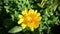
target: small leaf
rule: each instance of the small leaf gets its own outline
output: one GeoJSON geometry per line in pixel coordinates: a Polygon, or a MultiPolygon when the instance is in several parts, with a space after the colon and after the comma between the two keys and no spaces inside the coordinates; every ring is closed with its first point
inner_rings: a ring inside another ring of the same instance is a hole
{"type": "Polygon", "coordinates": [[[23,30],[22,29],[20,26],[16,26],[7,32],[12,33],[17,33],[23,30]]]}
{"type": "Polygon", "coordinates": [[[14,15],[11,15],[13,22],[14,20],[14,15]]]}
{"type": "Polygon", "coordinates": [[[14,15],[17,19],[18,13],[18,12],[16,10],[14,15]]]}

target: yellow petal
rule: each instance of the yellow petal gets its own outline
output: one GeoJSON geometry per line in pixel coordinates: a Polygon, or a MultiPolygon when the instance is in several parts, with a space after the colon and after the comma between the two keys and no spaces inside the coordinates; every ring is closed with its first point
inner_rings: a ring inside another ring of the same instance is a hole
{"type": "Polygon", "coordinates": [[[37,18],[41,21],[42,17],[37,18]]]}
{"type": "Polygon", "coordinates": [[[21,24],[23,21],[23,19],[20,19],[18,22],[18,24],[21,24]]]}
{"type": "Polygon", "coordinates": [[[33,14],[34,12],[33,8],[32,10],[31,8],[29,11],[29,14],[33,14]]]}
{"type": "Polygon", "coordinates": [[[35,29],[39,27],[39,22],[35,22],[38,24],[35,24],[35,29]]]}
{"type": "Polygon", "coordinates": [[[18,15],[18,18],[22,18],[23,16],[22,15],[18,15]]]}
{"type": "Polygon", "coordinates": [[[37,16],[40,16],[40,13],[37,13],[37,16]]]}
{"type": "Polygon", "coordinates": [[[25,13],[25,11],[22,11],[23,16],[25,13]]]}
{"type": "Polygon", "coordinates": [[[27,25],[23,23],[21,25],[23,29],[25,29],[27,25]]]}
{"type": "Polygon", "coordinates": [[[34,13],[35,13],[36,15],[37,11],[36,9],[34,13]]]}
{"type": "Polygon", "coordinates": [[[30,27],[31,31],[34,31],[34,28],[31,27],[31,29],[30,27]]]}
{"type": "Polygon", "coordinates": [[[22,12],[23,15],[28,13],[28,9],[27,8],[23,11],[22,12]]]}
{"type": "Polygon", "coordinates": [[[25,11],[28,11],[27,7],[26,9],[25,7],[25,11]]]}

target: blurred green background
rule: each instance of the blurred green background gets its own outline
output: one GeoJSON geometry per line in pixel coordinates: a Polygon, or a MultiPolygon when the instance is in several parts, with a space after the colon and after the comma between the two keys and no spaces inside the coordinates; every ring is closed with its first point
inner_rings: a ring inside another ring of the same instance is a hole
{"type": "Polygon", "coordinates": [[[0,0],[0,34],[56,34],[60,33],[60,0],[0,0]],[[31,9],[38,10],[39,13],[40,11],[42,18],[41,23],[39,27],[39,28],[36,29],[32,32],[27,28],[24,30],[21,28],[22,27],[17,24],[18,19],[17,15],[18,17],[18,14],[22,14],[20,13],[26,8],[31,9]]]}

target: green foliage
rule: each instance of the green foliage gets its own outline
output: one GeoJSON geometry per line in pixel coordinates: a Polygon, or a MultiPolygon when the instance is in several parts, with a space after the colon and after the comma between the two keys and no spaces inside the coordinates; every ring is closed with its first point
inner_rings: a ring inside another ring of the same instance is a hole
{"type": "Polygon", "coordinates": [[[22,28],[20,26],[16,26],[7,32],[12,33],[16,33],[22,31],[22,28]]]}
{"type": "Polygon", "coordinates": [[[9,33],[13,34],[11,33],[16,34],[32,34],[30,33],[34,34],[38,34],[36,33],[41,34],[53,34],[51,28],[52,30],[52,26],[53,27],[56,25],[60,25],[60,7],[59,0],[0,0],[0,26],[1,24],[0,30],[0,34],[9,34],[9,33]],[[40,11],[42,18],[41,23],[39,27],[39,28],[36,29],[32,32],[30,31],[28,27],[24,30],[22,30],[21,26],[17,24],[18,18],[18,14],[22,14],[21,13],[25,8],[32,9],[36,10],[34,9],[38,10],[39,13],[40,11]]]}

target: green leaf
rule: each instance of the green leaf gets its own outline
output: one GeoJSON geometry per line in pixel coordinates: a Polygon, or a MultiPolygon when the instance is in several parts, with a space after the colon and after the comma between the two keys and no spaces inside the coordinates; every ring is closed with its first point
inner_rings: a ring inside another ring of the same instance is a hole
{"type": "Polygon", "coordinates": [[[14,15],[17,19],[18,13],[18,12],[16,10],[14,15]]]}
{"type": "Polygon", "coordinates": [[[17,33],[23,30],[22,29],[20,26],[16,26],[7,32],[12,33],[17,33]]]}
{"type": "Polygon", "coordinates": [[[60,6],[58,6],[58,10],[60,11],[60,6]]]}
{"type": "Polygon", "coordinates": [[[11,15],[12,19],[13,22],[14,20],[14,15],[11,15]]]}

